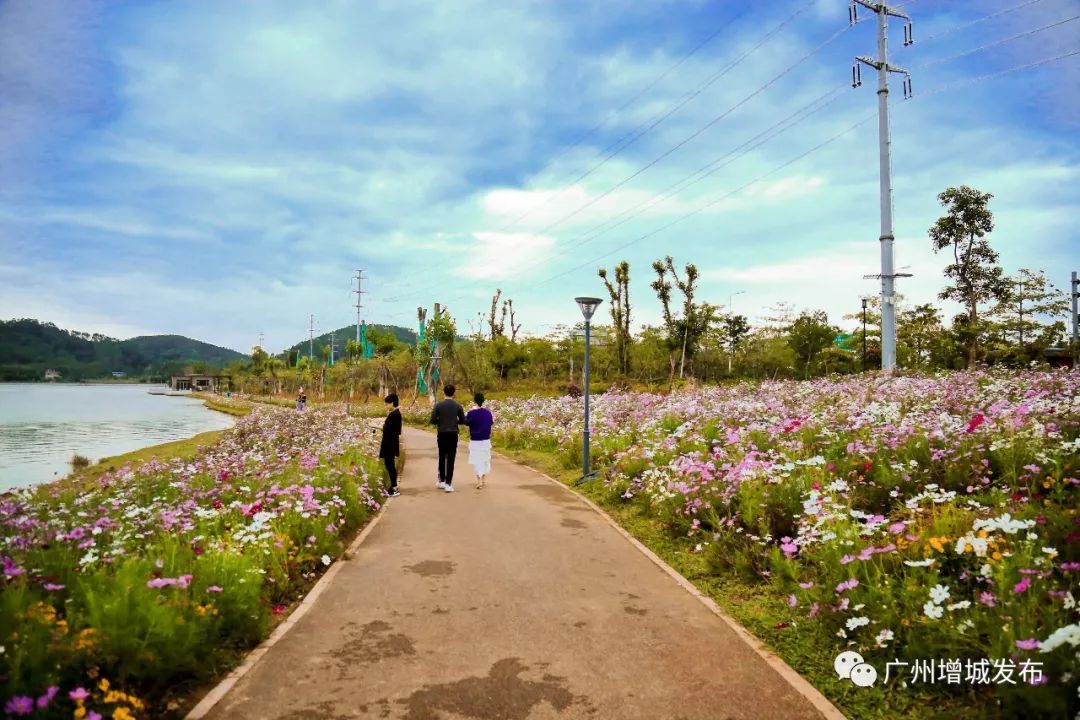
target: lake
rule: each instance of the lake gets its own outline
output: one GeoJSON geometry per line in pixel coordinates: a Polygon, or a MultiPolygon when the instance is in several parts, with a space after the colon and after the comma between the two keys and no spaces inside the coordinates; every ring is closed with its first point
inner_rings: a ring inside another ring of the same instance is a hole
{"type": "Polygon", "coordinates": [[[206,408],[195,398],[148,395],[149,385],[13,384],[0,384],[0,490],[43,482],[62,477],[71,471],[70,460],[76,452],[94,461],[161,443],[188,438],[198,433],[230,427],[235,422],[233,417],[206,408]]]}

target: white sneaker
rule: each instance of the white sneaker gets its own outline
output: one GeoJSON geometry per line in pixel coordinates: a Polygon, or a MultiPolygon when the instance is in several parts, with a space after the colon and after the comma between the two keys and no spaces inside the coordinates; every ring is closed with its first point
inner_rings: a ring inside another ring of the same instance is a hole
{"type": "Polygon", "coordinates": [[[454,492],[454,489],[452,485],[444,485],[444,488],[445,492],[449,493],[454,492]]]}
{"type": "Polygon", "coordinates": [[[446,489],[446,484],[442,481],[438,481],[436,485],[437,489],[446,489]]]}

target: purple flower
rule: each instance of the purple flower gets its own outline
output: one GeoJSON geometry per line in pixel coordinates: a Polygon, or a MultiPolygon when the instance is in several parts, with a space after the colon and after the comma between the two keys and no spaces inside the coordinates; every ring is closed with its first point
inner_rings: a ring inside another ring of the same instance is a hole
{"type": "Polygon", "coordinates": [[[216,585],[212,585],[207,588],[207,593],[219,593],[223,591],[222,587],[216,585]]]}
{"type": "Polygon", "coordinates": [[[1016,640],[1016,646],[1022,650],[1033,650],[1038,649],[1040,643],[1036,638],[1030,638],[1025,640],[1016,640]]]}
{"type": "Polygon", "coordinates": [[[791,594],[788,598],[788,602],[789,606],[793,608],[797,606],[797,599],[795,595],[791,594]]]}
{"type": "Polygon", "coordinates": [[[88,691],[81,687],[79,687],[69,692],[69,698],[77,703],[85,701],[90,695],[88,691]]]}
{"type": "Polygon", "coordinates": [[[158,589],[176,584],[176,580],[172,578],[155,578],[147,581],[147,587],[153,589],[158,589]]]}
{"type": "Polygon", "coordinates": [[[794,543],[793,539],[785,536],[781,539],[781,543],[780,547],[786,557],[791,558],[797,553],[799,549],[798,545],[794,543]]]}
{"type": "Polygon", "coordinates": [[[807,582],[803,583],[799,583],[800,588],[804,589],[804,590],[812,588],[815,584],[812,582],[807,582]]]}
{"type": "Polygon", "coordinates": [[[90,711],[87,716],[85,720],[103,720],[102,716],[98,712],[94,711],[90,711]]]}
{"type": "Polygon", "coordinates": [[[51,686],[47,688],[46,693],[37,699],[37,707],[40,709],[44,709],[48,706],[59,691],[59,686],[51,686]]]}
{"type": "Polygon", "coordinates": [[[43,588],[47,591],[57,591],[62,590],[66,587],[64,584],[44,583],[43,588]]]}
{"type": "Polygon", "coordinates": [[[1031,584],[1031,577],[1026,577],[1015,585],[1012,592],[1015,594],[1022,594],[1028,589],[1031,584]]]}
{"type": "Polygon", "coordinates": [[[1080,571],[1080,562],[1065,562],[1060,565],[1061,570],[1068,572],[1071,571],[1080,571]]]}
{"type": "Polygon", "coordinates": [[[185,574],[180,576],[176,581],[176,585],[181,588],[184,589],[188,588],[193,577],[193,575],[189,574],[185,574]]]}
{"type": "Polygon", "coordinates": [[[996,604],[995,596],[990,592],[984,591],[980,592],[978,600],[982,604],[989,607],[994,607],[996,604]]]}
{"type": "Polygon", "coordinates": [[[17,715],[22,716],[31,714],[34,710],[34,702],[33,698],[26,696],[17,696],[10,699],[5,705],[5,712],[10,715],[17,715]]]}
{"type": "Polygon", "coordinates": [[[839,583],[836,588],[836,593],[842,593],[847,590],[855,588],[859,585],[859,581],[854,578],[850,578],[849,580],[839,583]]]}

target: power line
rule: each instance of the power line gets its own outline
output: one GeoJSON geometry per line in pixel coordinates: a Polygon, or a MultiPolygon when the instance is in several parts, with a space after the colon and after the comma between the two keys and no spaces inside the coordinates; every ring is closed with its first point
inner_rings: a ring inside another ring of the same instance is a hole
{"type": "MultiPolygon", "coordinates": [[[[868,115],[850,126],[804,152],[735,189],[726,193],[664,225],[607,251],[600,255],[526,287],[533,289],[553,281],[581,268],[598,263],[611,255],[656,235],[688,219],[693,217],[760,182],[823,148],[875,118],[876,112],[868,115]]],[[[963,86],[1017,72],[1036,68],[1057,61],[1080,55],[1080,49],[996,72],[948,84],[921,94],[924,98],[950,91],[963,86]]]]}
{"type": "Polygon", "coordinates": [[[550,203],[556,197],[594,173],[612,159],[639,139],[654,129],[679,110],[700,95],[761,47],[803,13],[810,9],[815,3],[811,2],[802,5],[767,33],[753,46],[738,57],[710,76],[707,80],[666,110],[639,125],[603,151],[612,150],[598,162],[579,175],[561,190],[551,194],[541,203],[504,226],[499,232],[504,232],[518,225],[524,218],[550,203]],[[629,137],[628,142],[621,142],[629,137]]]}
{"type": "Polygon", "coordinates": [[[966,23],[951,27],[920,40],[920,44],[931,42],[939,38],[952,33],[1018,10],[1043,1],[1044,0],[1028,0],[1017,5],[1006,8],[976,19],[966,23]]]}
{"type": "Polygon", "coordinates": [[[845,26],[765,83],[731,107],[713,118],[694,132],[642,167],[584,205],[538,231],[537,234],[543,234],[595,204],[657,164],[699,136],[777,82],[848,30],[848,26],[845,26]]]}
{"type": "Polygon", "coordinates": [[[1030,36],[1080,19],[1080,14],[1037,28],[1019,33],[958,54],[932,60],[914,67],[918,69],[930,67],[966,57],[1022,38],[1030,36]]]}

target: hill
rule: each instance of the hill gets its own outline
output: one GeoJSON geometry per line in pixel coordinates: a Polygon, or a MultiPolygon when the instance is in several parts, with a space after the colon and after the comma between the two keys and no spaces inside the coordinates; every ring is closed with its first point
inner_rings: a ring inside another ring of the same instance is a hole
{"type": "Polygon", "coordinates": [[[34,381],[43,379],[46,370],[57,370],[64,381],[105,378],[116,372],[135,378],[162,378],[182,372],[188,365],[202,369],[216,368],[246,357],[242,353],[177,335],[145,336],[122,340],[100,335],[64,330],[52,324],[31,319],[0,321],[0,381],[34,381]]]}
{"type": "MultiPolygon", "coordinates": [[[[318,357],[322,347],[330,345],[332,334],[336,339],[336,353],[344,352],[345,342],[356,339],[356,326],[353,324],[345,326],[334,331],[315,336],[313,340],[314,351],[318,357]]],[[[391,334],[396,341],[410,346],[415,346],[417,338],[416,331],[394,325],[376,325],[368,325],[369,330],[376,330],[374,334],[368,337],[378,344],[378,335],[391,334]]],[[[303,356],[308,354],[309,346],[309,339],[304,339],[284,351],[284,356],[289,357],[295,352],[303,356]]]]}

